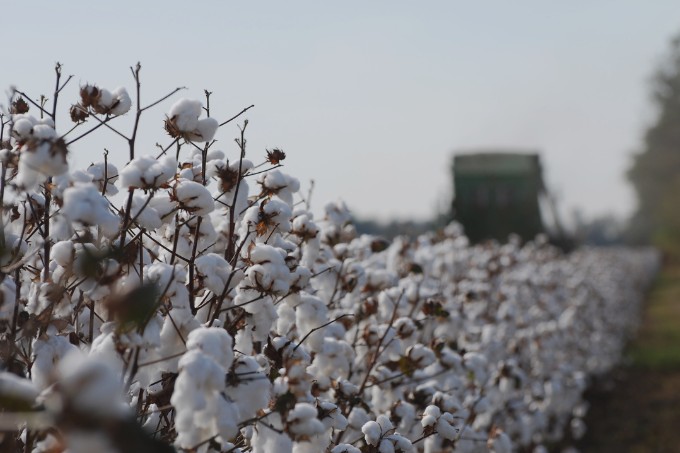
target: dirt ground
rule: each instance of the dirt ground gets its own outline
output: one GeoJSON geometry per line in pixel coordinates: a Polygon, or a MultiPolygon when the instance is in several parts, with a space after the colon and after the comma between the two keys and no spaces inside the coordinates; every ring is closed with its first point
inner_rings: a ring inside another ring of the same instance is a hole
{"type": "Polygon", "coordinates": [[[596,384],[586,394],[591,406],[585,421],[588,427],[587,435],[576,445],[581,452],[628,452],[632,453],[661,452],[680,452],[680,266],[665,268],[650,292],[645,308],[643,323],[637,337],[630,346],[627,356],[627,364],[616,370],[596,384]]]}

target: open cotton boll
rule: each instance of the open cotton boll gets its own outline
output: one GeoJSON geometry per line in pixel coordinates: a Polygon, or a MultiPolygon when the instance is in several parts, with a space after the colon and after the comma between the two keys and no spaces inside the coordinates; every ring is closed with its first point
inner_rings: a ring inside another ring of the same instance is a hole
{"type": "Polygon", "coordinates": [[[196,127],[188,136],[189,139],[195,142],[207,142],[212,141],[219,126],[218,121],[214,118],[211,117],[198,120],[196,127]]]}
{"type": "Polygon", "coordinates": [[[200,101],[183,98],[174,103],[167,116],[178,130],[184,133],[191,133],[198,127],[198,119],[202,111],[202,106],[200,101]]]}
{"type": "Polygon", "coordinates": [[[457,438],[459,430],[456,426],[456,421],[451,413],[445,412],[438,419],[436,425],[436,430],[439,435],[448,440],[453,440],[457,438]]]}
{"type": "Polygon", "coordinates": [[[33,118],[28,116],[19,118],[14,121],[12,129],[12,133],[15,138],[19,140],[25,140],[31,138],[33,128],[37,122],[30,120],[33,118]]]}
{"type": "Polygon", "coordinates": [[[32,313],[36,315],[40,314],[49,308],[55,317],[65,317],[69,315],[72,310],[69,294],[65,292],[65,288],[59,284],[48,281],[43,282],[39,281],[32,281],[29,286],[28,300],[25,307],[28,313],[32,313]]]}
{"type": "MultiPolygon", "coordinates": [[[[251,254],[251,258],[254,263],[252,266],[248,267],[245,273],[248,278],[241,283],[249,287],[255,288],[259,291],[267,294],[280,295],[286,294],[290,288],[290,272],[283,258],[278,252],[268,254],[264,257],[256,258],[251,254]]],[[[255,249],[262,247],[266,247],[276,251],[273,247],[266,245],[258,244],[255,249]]],[[[263,255],[260,250],[257,255],[263,255]]]]}
{"type": "Polygon", "coordinates": [[[361,450],[349,444],[338,444],[338,445],[334,447],[331,451],[331,453],[361,453],[361,450]]]}
{"type": "Polygon", "coordinates": [[[320,413],[321,422],[324,424],[325,429],[336,429],[342,431],[346,429],[348,425],[347,419],[343,416],[341,411],[336,404],[328,401],[319,401],[317,402],[320,413]]]}
{"type": "Polygon", "coordinates": [[[33,340],[33,363],[31,375],[32,380],[38,389],[44,389],[52,383],[56,370],[56,366],[64,357],[73,352],[78,352],[77,348],[69,342],[67,338],[55,335],[48,335],[46,338],[33,340]]]}
{"type": "Polygon", "coordinates": [[[149,203],[149,207],[155,210],[159,216],[160,219],[163,224],[167,224],[173,220],[173,215],[177,207],[177,203],[171,200],[170,195],[164,192],[156,193],[149,203]]]}
{"type": "Polygon", "coordinates": [[[285,174],[278,170],[272,170],[261,175],[258,179],[258,184],[260,184],[262,188],[262,194],[266,196],[271,196],[275,195],[291,207],[293,207],[293,194],[300,190],[300,184],[298,179],[285,174]]]}
{"type": "Polygon", "coordinates": [[[97,225],[106,236],[112,236],[118,231],[120,218],[109,210],[109,204],[107,199],[101,195],[101,194],[94,185],[81,183],[69,188],[64,191],[62,213],[67,218],[72,222],[79,222],[87,226],[97,225]]]}
{"type": "Polygon", "coordinates": [[[115,101],[114,95],[108,90],[104,88],[100,88],[98,92],[98,96],[97,103],[99,108],[103,111],[108,111],[111,107],[115,101]]]}
{"type": "Polygon", "coordinates": [[[21,148],[18,167],[17,184],[21,187],[31,189],[41,180],[45,179],[44,176],[55,176],[60,175],[68,171],[68,167],[66,156],[68,151],[63,140],[59,139],[55,141],[47,140],[41,140],[31,141],[21,148]]]}
{"type": "Polygon", "coordinates": [[[377,446],[381,438],[382,434],[381,426],[375,421],[368,421],[362,426],[361,430],[364,436],[366,443],[373,446],[377,446]]]}
{"type": "Polygon", "coordinates": [[[150,201],[145,197],[135,195],[132,202],[131,217],[136,223],[149,230],[154,230],[161,227],[163,222],[162,221],[160,215],[156,209],[150,205],[150,201]]]}
{"type": "Polygon", "coordinates": [[[434,405],[430,405],[426,407],[426,408],[421,419],[421,424],[423,428],[430,427],[434,427],[437,421],[441,414],[440,409],[434,405]]]}
{"type": "Polygon", "coordinates": [[[122,398],[123,391],[120,379],[107,362],[86,355],[77,350],[68,354],[57,363],[58,390],[67,401],[79,410],[107,416],[124,417],[129,414],[129,410],[122,398]]]}
{"type": "MultiPolygon", "coordinates": [[[[226,362],[231,360],[227,356],[231,351],[231,337],[221,328],[203,328],[195,335],[189,350],[179,361],[179,372],[170,401],[175,409],[175,428],[177,432],[176,445],[182,448],[188,449],[211,437],[218,435],[225,440],[233,438],[238,432],[237,420],[239,419],[238,407],[224,397],[226,369],[211,355],[205,353],[203,348],[226,362]],[[229,339],[229,353],[226,352],[227,340],[216,331],[221,330],[229,339]]],[[[207,445],[203,445],[199,451],[207,451],[207,445]]]]}
{"type": "Polygon", "coordinates": [[[52,180],[52,190],[51,190],[53,198],[60,200],[63,199],[63,193],[67,188],[76,184],[84,183],[87,184],[92,184],[92,175],[87,172],[80,170],[75,170],[56,176],[54,176],[52,180]]]}
{"type": "Polygon", "coordinates": [[[106,186],[105,193],[107,195],[114,195],[118,193],[118,189],[114,184],[118,180],[119,174],[117,167],[110,163],[99,162],[90,165],[86,170],[91,176],[92,182],[96,184],[100,192],[102,192],[106,186]]]}
{"type": "Polygon", "coordinates": [[[342,226],[350,222],[352,218],[351,214],[344,201],[339,201],[335,202],[331,202],[327,203],[324,207],[325,217],[324,215],[324,220],[334,225],[338,226],[342,226]]]}
{"type": "Polygon", "coordinates": [[[317,409],[311,404],[302,402],[304,403],[296,403],[294,409],[288,413],[288,424],[291,434],[302,437],[310,437],[324,432],[325,428],[322,422],[317,419],[317,409]]]}
{"type": "Polygon", "coordinates": [[[197,216],[205,216],[214,210],[215,204],[211,194],[205,186],[196,182],[188,180],[180,180],[173,189],[173,194],[179,203],[179,207],[197,216]]]}
{"type": "Polygon", "coordinates": [[[244,237],[249,234],[256,238],[258,242],[264,242],[270,240],[273,235],[290,231],[291,225],[291,211],[289,206],[285,203],[276,199],[270,199],[254,205],[247,209],[242,219],[239,231],[239,236],[244,237]]]}
{"type": "Polygon", "coordinates": [[[209,356],[226,369],[230,369],[233,359],[232,342],[232,337],[223,328],[211,327],[201,327],[192,331],[189,335],[186,346],[188,350],[199,350],[209,356]]]}
{"type": "Polygon", "coordinates": [[[113,91],[112,95],[113,99],[113,106],[110,110],[110,114],[118,116],[127,113],[130,109],[132,105],[131,99],[127,91],[124,87],[120,87],[113,91]]]}
{"type": "Polygon", "coordinates": [[[33,126],[31,134],[31,138],[38,140],[51,140],[57,138],[57,133],[53,127],[45,124],[37,124],[33,126]]]}
{"type": "Polygon", "coordinates": [[[225,391],[226,395],[234,401],[238,408],[240,416],[239,421],[246,420],[254,416],[262,409],[266,408],[269,404],[272,386],[267,375],[263,373],[261,367],[253,357],[247,356],[239,356],[234,362],[232,373],[229,374],[228,379],[229,384],[225,391]]]}
{"type": "Polygon", "coordinates": [[[513,447],[512,442],[510,438],[506,433],[499,429],[493,429],[492,432],[487,444],[487,445],[491,452],[496,453],[510,453],[513,451],[513,447]]]}
{"type": "Polygon", "coordinates": [[[0,371],[0,398],[3,398],[5,402],[11,400],[8,398],[24,400],[31,407],[39,393],[39,392],[35,385],[30,380],[22,378],[12,373],[4,371],[0,371]]]}
{"type": "Polygon", "coordinates": [[[127,164],[120,172],[120,186],[127,188],[139,188],[145,190],[159,188],[175,175],[177,170],[177,160],[170,156],[164,156],[159,159],[149,155],[145,155],[134,159],[127,164]]]}
{"type": "MultiPolygon", "coordinates": [[[[221,256],[213,253],[209,253],[198,258],[195,261],[197,276],[209,290],[215,294],[220,295],[224,292],[225,286],[232,273],[232,266],[221,256]]],[[[239,270],[231,278],[230,287],[233,288],[244,278],[243,272],[239,270]]]]}

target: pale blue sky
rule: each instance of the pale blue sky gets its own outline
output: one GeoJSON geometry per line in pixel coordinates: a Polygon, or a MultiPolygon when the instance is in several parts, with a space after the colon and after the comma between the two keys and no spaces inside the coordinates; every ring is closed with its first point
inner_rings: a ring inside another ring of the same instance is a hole
{"type": "MultiPolygon", "coordinates": [[[[145,103],[179,85],[190,87],[183,96],[201,98],[204,87],[213,91],[213,115],[225,119],[251,103],[249,145],[252,158],[259,161],[265,147],[280,146],[288,153],[287,172],[299,177],[304,188],[315,178],[314,210],[319,211],[325,201],[341,198],[360,216],[427,218],[450,197],[449,162],[453,150],[485,148],[537,149],[542,152],[547,182],[558,196],[562,212],[578,207],[590,215],[606,212],[626,215],[635,203],[623,175],[646,127],[656,114],[649,101],[649,78],[665,53],[669,39],[680,30],[680,2],[676,1],[422,1],[206,1],[26,2],[0,1],[4,40],[0,87],[14,84],[36,96],[53,88],[52,67],[55,61],[63,62],[66,74],[76,74],[73,90],[64,94],[65,105],[74,101],[78,83],[92,82],[112,89],[121,85],[133,90],[128,67],[141,60],[145,103]]],[[[85,139],[73,151],[77,164],[96,160],[106,145],[121,163],[125,156],[125,143],[85,139]]],[[[160,123],[171,102],[148,113],[140,151],[154,152],[155,141],[167,142],[160,123]]],[[[235,154],[232,139],[237,132],[233,126],[218,135],[227,151],[235,154]]],[[[59,126],[71,121],[62,116],[59,126]]]]}

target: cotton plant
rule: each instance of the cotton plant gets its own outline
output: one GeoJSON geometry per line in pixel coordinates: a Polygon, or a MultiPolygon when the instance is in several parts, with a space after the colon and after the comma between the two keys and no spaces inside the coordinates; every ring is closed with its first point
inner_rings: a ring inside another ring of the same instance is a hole
{"type": "MultiPolygon", "coordinates": [[[[150,103],[122,88],[111,90],[89,82],[74,92],[68,116],[37,103],[17,89],[0,119],[1,202],[0,293],[0,339],[9,351],[0,358],[0,397],[15,400],[15,430],[5,436],[27,451],[111,451],[292,452],[503,452],[534,449],[560,439],[568,430],[574,438],[585,433],[583,393],[590,379],[614,367],[638,321],[641,296],[659,260],[653,251],[582,249],[566,256],[543,242],[471,245],[457,223],[412,240],[404,237],[391,241],[356,233],[350,211],[342,201],[329,202],[316,214],[301,193],[302,185],[283,165],[286,155],[280,148],[259,151],[246,147],[247,108],[229,120],[216,119],[205,101],[175,97],[180,89],[150,103]],[[136,135],[154,113],[161,122],[157,149],[143,148],[136,135]],[[94,157],[88,139],[109,129],[110,150],[94,157]],[[93,163],[82,170],[69,165],[82,145],[93,163]],[[126,149],[125,162],[113,154],[117,148],[126,149]],[[222,146],[234,132],[235,146],[222,146]],[[121,116],[129,119],[132,129],[125,129],[121,116]]],[[[56,66],[58,100],[68,97],[69,81],[56,66]]],[[[140,84],[140,65],[132,67],[134,87],[140,84]]]]}

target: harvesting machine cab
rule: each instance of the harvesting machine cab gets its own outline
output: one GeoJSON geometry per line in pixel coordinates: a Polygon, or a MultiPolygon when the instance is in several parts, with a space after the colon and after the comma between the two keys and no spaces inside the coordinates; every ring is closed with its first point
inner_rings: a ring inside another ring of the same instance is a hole
{"type": "Polygon", "coordinates": [[[547,191],[542,178],[542,168],[538,154],[530,153],[493,153],[457,154],[453,160],[454,197],[452,217],[462,224],[469,239],[473,242],[495,239],[504,242],[512,234],[517,234],[525,241],[534,239],[538,234],[548,234],[552,242],[564,249],[569,248],[569,241],[564,232],[553,199],[547,191]],[[543,220],[550,216],[553,224],[549,232],[543,220]]]}

